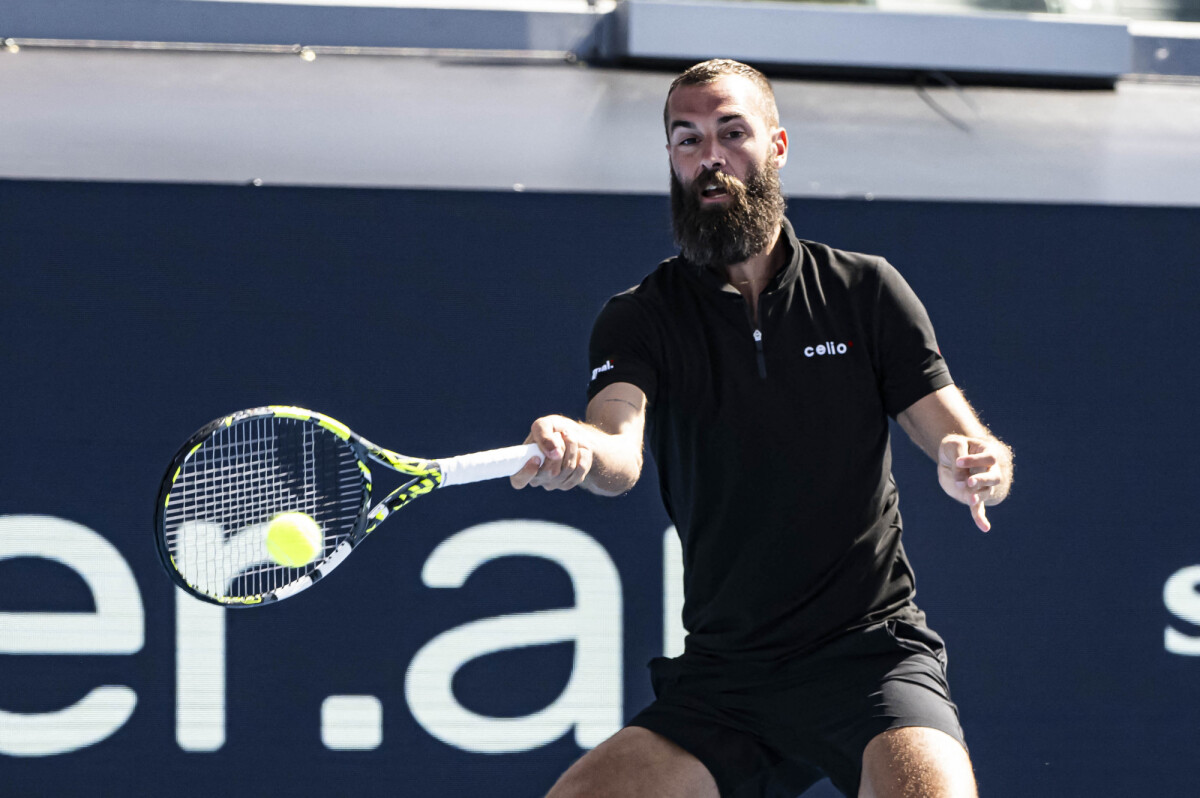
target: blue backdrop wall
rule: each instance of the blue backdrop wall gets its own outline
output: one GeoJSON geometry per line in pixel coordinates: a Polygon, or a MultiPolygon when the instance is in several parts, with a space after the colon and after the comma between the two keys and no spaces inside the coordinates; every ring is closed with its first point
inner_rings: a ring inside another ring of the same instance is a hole
{"type": "MultiPolygon", "coordinates": [[[[672,598],[667,527],[652,472],[619,500],[481,485],[415,502],[317,589],[270,609],[210,614],[177,600],[155,557],[150,516],[157,486],[173,450],[202,423],[240,407],[286,402],[324,411],[387,447],[428,457],[520,442],[539,414],[582,414],[589,326],[605,297],[633,284],[671,251],[666,199],[649,197],[20,182],[0,183],[0,673],[0,784],[5,793],[136,794],[147,783],[180,794],[540,795],[591,740],[651,699],[643,663],[672,645],[662,617],[672,598]],[[582,575],[591,574],[588,614],[575,616],[574,636],[594,640],[596,623],[618,634],[587,664],[572,636],[530,647],[516,638],[446,656],[442,642],[484,635],[475,622],[512,615],[536,625],[579,603],[582,575]],[[488,529],[551,541],[542,556],[485,553],[488,529]],[[466,575],[461,587],[435,587],[429,564],[453,555],[466,575]],[[440,705],[411,685],[448,683],[440,705]],[[414,661],[444,669],[420,675],[414,661]]],[[[1194,357],[1200,337],[1200,212],[1190,209],[792,200],[788,213],[802,237],[888,256],[926,302],[954,376],[990,426],[1017,450],[1017,487],[985,536],[936,487],[932,465],[898,432],[895,464],[920,603],[950,646],[950,677],[985,793],[998,796],[1195,795],[1200,741],[1200,544],[1192,508],[1200,475],[1190,401],[1200,388],[1194,357]]]]}

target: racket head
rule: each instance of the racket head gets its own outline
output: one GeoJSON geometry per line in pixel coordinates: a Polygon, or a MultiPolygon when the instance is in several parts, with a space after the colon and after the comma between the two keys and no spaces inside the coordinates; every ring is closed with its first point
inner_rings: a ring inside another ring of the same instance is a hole
{"type": "Polygon", "coordinates": [[[365,535],[372,484],[367,459],[372,447],[335,419],[301,408],[273,406],[244,410],[216,420],[197,431],[173,458],[159,489],[155,523],[157,548],[165,569],[177,585],[201,600],[232,607],[256,606],[286,598],[315,583],[340,563],[365,535]],[[295,568],[275,564],[267,552],[265,538],[271,519],[283,512],[301,512],[315,519],[323,534],[322,545],[312,562],[295,568]]]}

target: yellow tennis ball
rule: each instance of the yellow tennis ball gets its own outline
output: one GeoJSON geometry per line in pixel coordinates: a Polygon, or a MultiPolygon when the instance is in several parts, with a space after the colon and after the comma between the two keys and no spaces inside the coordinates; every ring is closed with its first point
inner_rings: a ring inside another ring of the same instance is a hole
{"type": "Polygon", "coordinates": [[[266,545],[268,553],[272,560],[280,565],[290,567],[301,567],[311,562],[323,549],[323,534],[321,528],[313,518],[301,512],[288,512],[277,515],[269,524],[266,536],[266,545]]]}

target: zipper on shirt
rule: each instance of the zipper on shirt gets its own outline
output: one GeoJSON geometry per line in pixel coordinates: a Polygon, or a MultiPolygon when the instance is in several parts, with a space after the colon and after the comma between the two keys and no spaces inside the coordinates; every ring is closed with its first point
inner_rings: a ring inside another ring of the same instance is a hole
{"type": "Polygon", "coordinates": [[[753,338],[755,342],[757,365],[760,378],[767,379],[765,359],[762,342],[762,331],[756,327],[753,331],[753,338]]]}

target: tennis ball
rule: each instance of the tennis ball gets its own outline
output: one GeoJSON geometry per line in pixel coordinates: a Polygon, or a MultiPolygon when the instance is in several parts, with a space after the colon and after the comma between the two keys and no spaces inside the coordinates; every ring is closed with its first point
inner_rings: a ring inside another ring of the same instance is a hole
{"type": "Polygon", "coordinates": [[[269,556],[277,564],[289,567],[301,567],[311,562],[323,549],[323,534],[321,528],[313,518],[301,512],[286,512],[278,515],[270,522],[266,536],[266,545],[269,556]]]}

